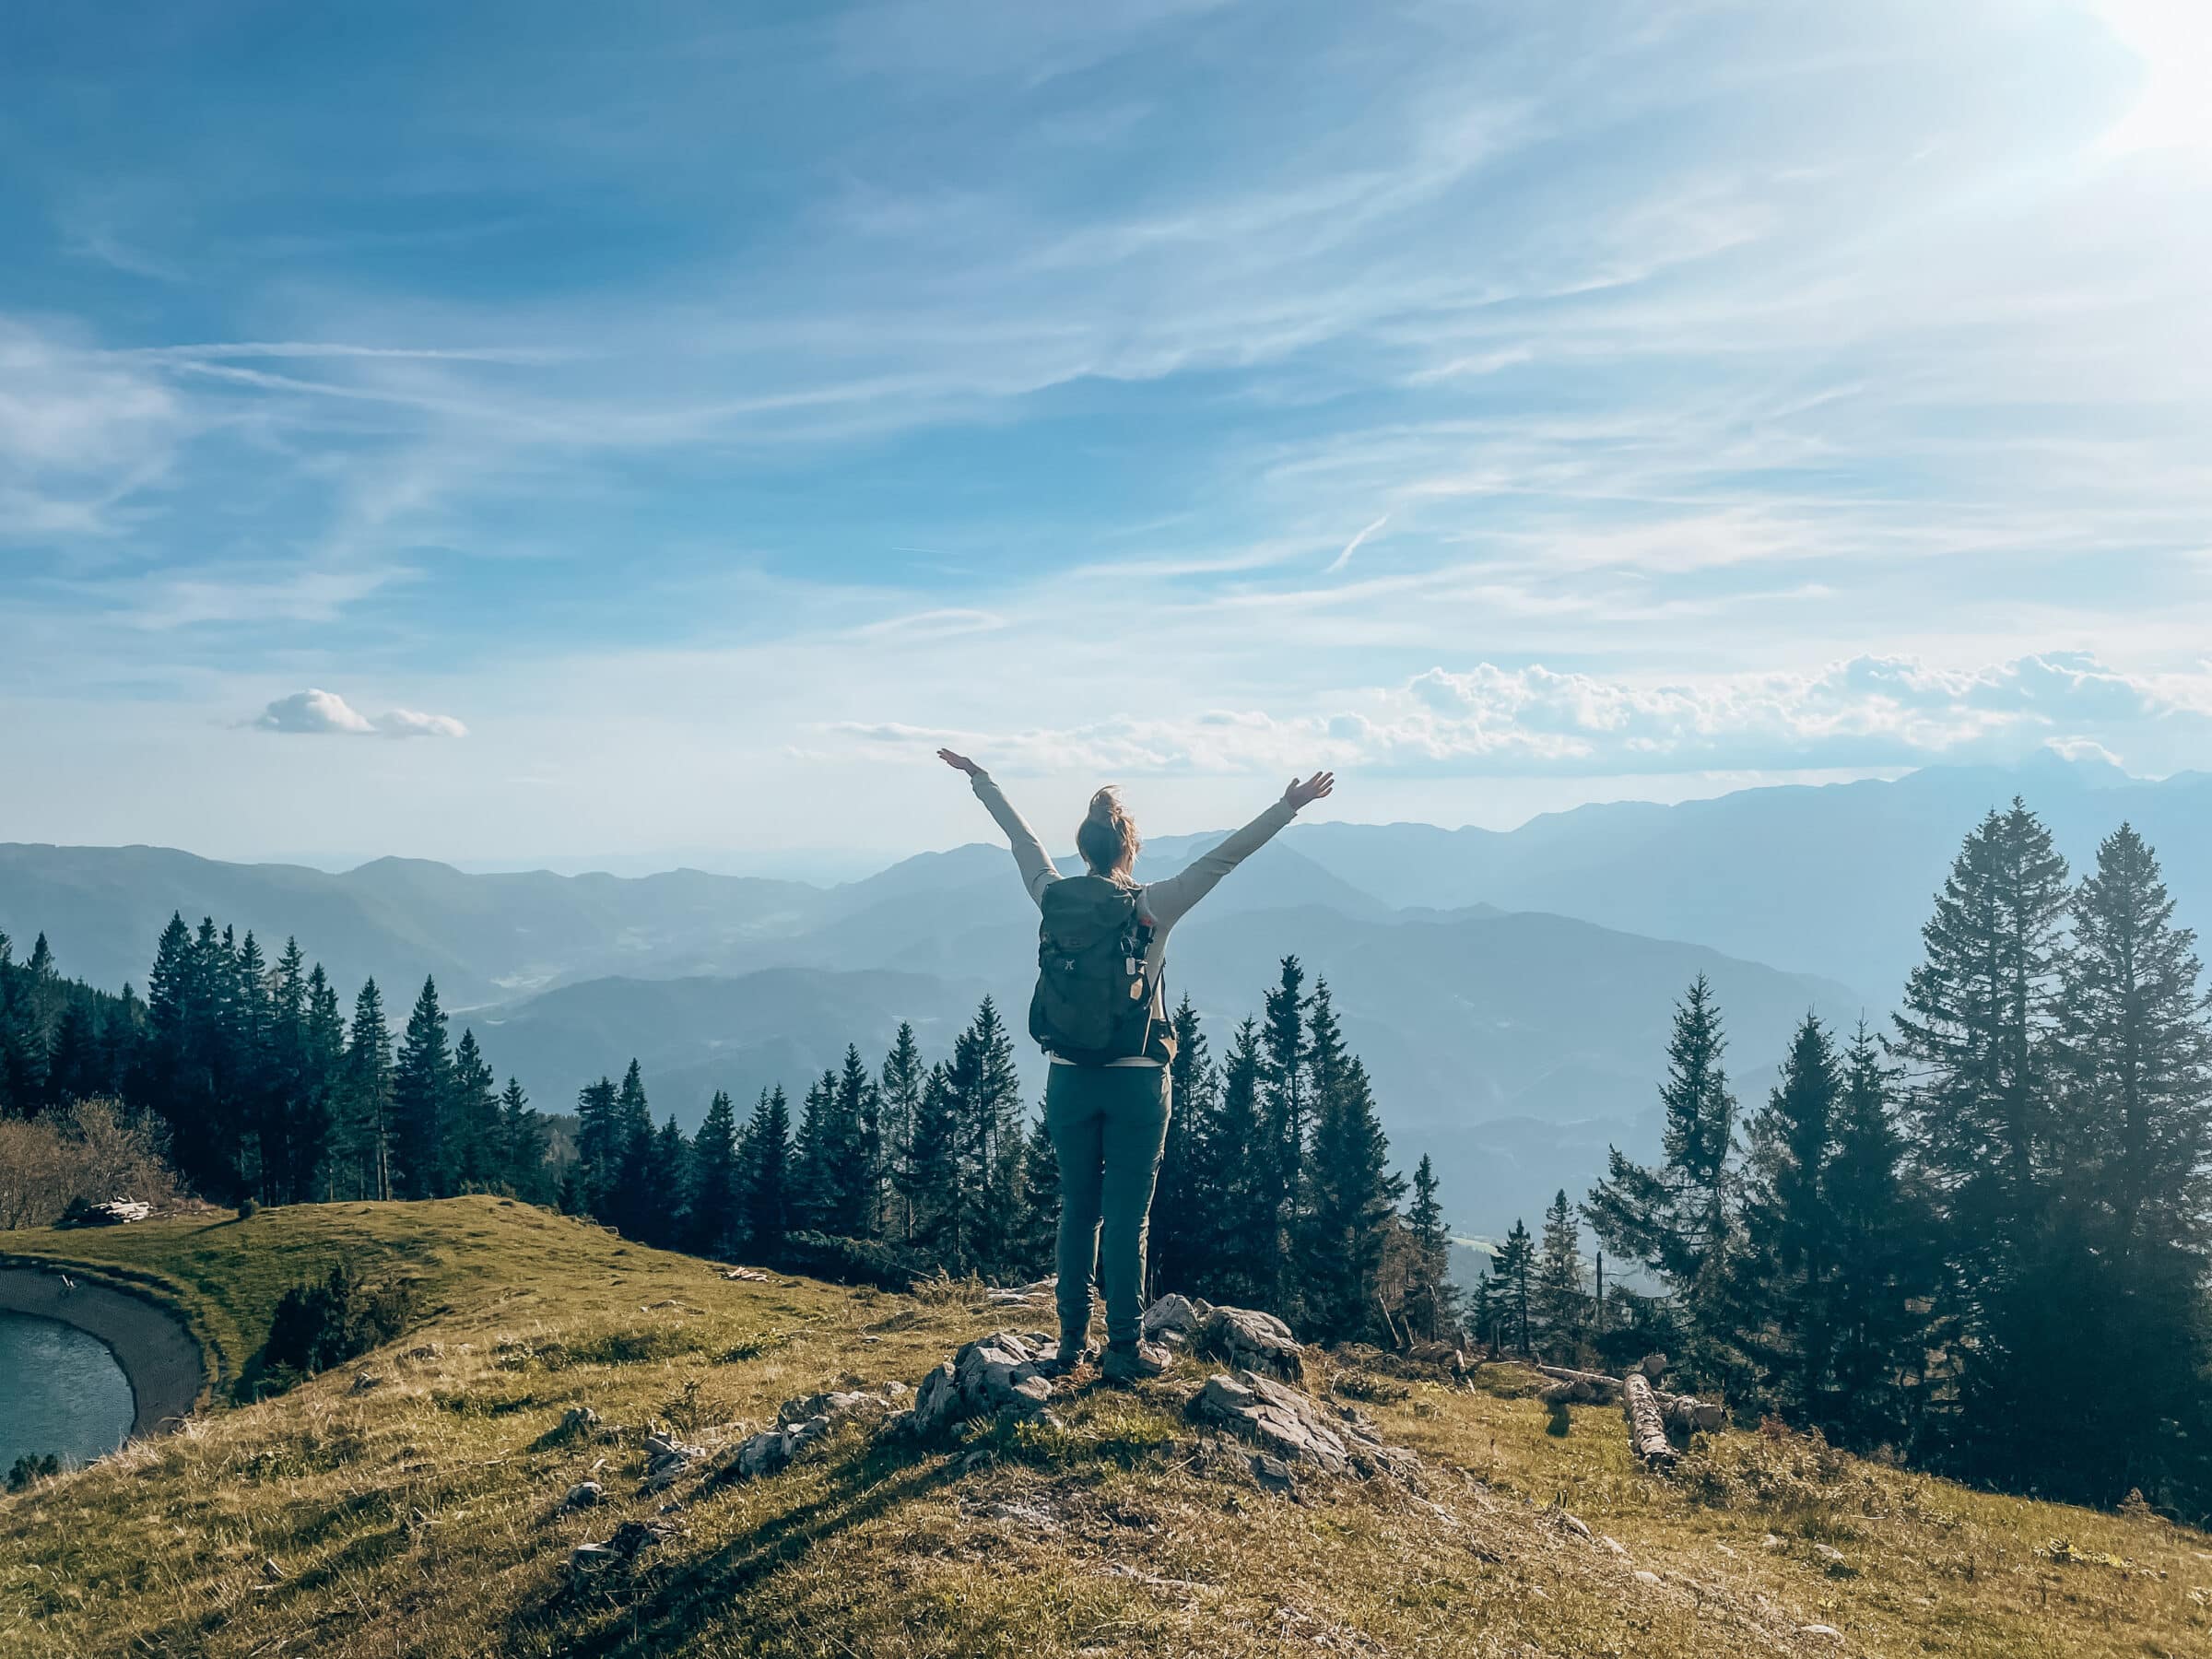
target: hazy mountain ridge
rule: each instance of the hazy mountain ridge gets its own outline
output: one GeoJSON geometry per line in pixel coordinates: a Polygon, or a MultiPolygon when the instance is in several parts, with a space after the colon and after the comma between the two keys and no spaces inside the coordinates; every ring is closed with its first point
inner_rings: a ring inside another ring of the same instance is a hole
{"type": "MultiPolygon", "coordinates": [[[[1290,952],[1331,983],[1348,1039],[1367,1060],[1401,1155],[1434,1154],[1457,1216],[1481,1222],[1594,1176],[1608,1139],[1647,1152],[1654,1140],[1653,1094],[1672,1000],[1696,972],[1712,978],[1734,1040],[1730,1068],[1747,1104],[1763,1093],[1793,1022],[1809,1006],[1846,1027],[1864,1013],[1878,1022],[1919,947],[1918,928],[1960,838],[1989,806],[2025,794],[2078,866],[2124,816],[2159,845],[2185,922],[2212,916],[2212,779],[2197,773],[2154,785],[2056,762],[2015,771],[1934,771],[1892,782],[1758,790],[1676,806],[1597,805],[1500,833],[1426,826],[1300,825],[1250,860],[1178,930],[1169,965],[1170,996],[1193,995],[1218,1055],[1290,952]]],[[[296,865],[231,865],[163,849],[0,846],[0,926],[24,943],[43,928],[65,972],[109,985],[143,981],[158,929],[172,909],[256,930],[271,954],[288,934],[325,964],[345,994],[372,972],[402,1009],[426,972],[541,1105],[562,1110],[583,1082],[640,1058],[657,1109],[693,1124],[716,1087],[744,1099],[773,1080],[796,1090],[855,1041],[873,1063],[901,1018],[912,1018],[934,1053],[987,991],[1021,1028],[1032,973],[1035,918],[1002,845],[977,843],[912,857],[836,888],[680,870],[650,877],[465,874],[429,861],[382,858],[337,876],[296,865]]],[[[1146,851],[1139,879],[1177,869],[1218,836],[1161,837],[1146,851]]]]}

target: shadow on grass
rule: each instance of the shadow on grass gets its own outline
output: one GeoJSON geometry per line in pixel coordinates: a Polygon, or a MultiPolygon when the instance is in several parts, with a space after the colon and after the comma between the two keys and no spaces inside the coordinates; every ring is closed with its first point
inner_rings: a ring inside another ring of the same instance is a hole
{"type": "Polygon", "coordinates": [[[712,1556],[663,1571],[648,1568],[628,1583],[601,1577],[565,1588],[549,1601],[518,1612],[509,1624],[509,1648],[527,1652],[533,1641],[555,1636],[561,1654],[587,1659],[682,1653],[702,1623],[727,1614],[779,1570],[804,1558],[817,1543],[877,1517],[906,1501],[957,1481],[959,1459],[915,1448],[878,1445],[830,1474],[829,1488],[817,1499],[767,1522],[712,1556]],[[596,1630],[579,1630],[585,1621],[603,1621],[596,1630]]]}

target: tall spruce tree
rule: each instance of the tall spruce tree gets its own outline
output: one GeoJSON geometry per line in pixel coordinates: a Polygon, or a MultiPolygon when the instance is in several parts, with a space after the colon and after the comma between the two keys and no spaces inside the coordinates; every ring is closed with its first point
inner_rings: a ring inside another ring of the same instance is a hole
{"type": "Polygon", "coordinates": [[[1521,1354],[1532,1352],[1534,1334],[1533,1282],[1535,1266],[1535,1244],[1524,1222],[1517,1218],[1509,1235],[1491,1260],[1492,1296],[1504,1342],[1521,1354]]]}
{"type": "Polygon", "coordinates": [[[646,1178],[653,1201],[637,1219],[641,1237],[663,1249],[679,1248],[689,1236],[689,1182],[691,1164],[691,1147],[672,1113],[652,1135],[646,1178]]]}
{"type": "Polygon", "coordinates": [[[1058,1225],[1061,1206],[1060,1169],[1055,1148],[1041,1113],[1034,1123],[1024,1145],[1019,1189],[1020,1216],[1013,1241],[1013,1266],[1033,1277],[1051,1273],[1055,1260],[1058,1225]]]}
{"type": "Polygon", "coordinates": [[[1171,1019],[1177,1047],[1170,1070],[1171,1111],[1151,1217],[1147,1267],[1154,1295],[1166,1290],[1192,1292],[1200,1285],[1218,1238],[1220,1183],[1218,1162],[1220,1084],[1195,1008],[1186,994],[1171,1019]]]}
{"type": "Polygon", "coordinates": [[[1836,1279],[1851,1266],[1838,1253],[1838,1227],[1829,1197],[1830,1169],[1843,1087],[1834,1046],[1823,1023],[1809,1012],[1797,1029],[1779,1082],[1748,1123],[1742,1213],[1742,1247],[1736,1263],[1731,1338],[1754,1362],[1764,1400],[1795,1421],[1832,1422],[1833,1292],[1836,1279]]]}
{"type": "Polygon", "coordinates": [[[288,1195],[295,1201],[329,1196],[337,1173],[335,1167],[345,1085],[345,1025],[335,989],[319,961],[313,964],[306,979],[288,1142],[291,1164],[288,1195]]]}
{"type": "Polygon", "coordinates": [[[1558,1364],[1575,1364],[1590,1330],[1591,1304],[1581,1253],[1580,1228],[1563,1188],[1546,1212],[1531,1284],[1531,1317],[1540,1348],[1558,1364]]]}
{"type": "Polygon", "coordinates": [[[1838,1270],[1830,1287],[1829,1319],[1832,1341],[1832,1402],[1824,1427],[1838,1442],[1866,1446],[1904,1444],[1911,1432],[1911,1391],[1924,1352],[1924,1320],[1912,1310],[1923,1305],[1932,1281],[1927,1220],[1904,1180],[1904,1144],[1897,1124],[1889,1076],[1880,1047],[1862,1019],[1846,1053],[1824,1191],[1838,1270]]]}
{"type": "Polygon", "coordinates": [[[2108,1502],[2132,1487],[2155,1492],[2192,1464],[2196,1480],[2212,1476],[2212,1454],[2194,1450],[2212,1430],[2206,1386],[2212,1314],[2206,1291],[2212,1237],[2212,1045],[2193,931],[2178,926],[2155,853],[2128,824],[2100,843],[2096,865],[2072,895],[2074,947],[2065,965],[2059,1183],[2067,1232],[2085,1247],[2070,1265],[2091,1311],[2094,1332],[2078,1332],[2061,1389],[2078,1416],[2081,1453],[2071,1489],[2108,1502]]]}
{"type": "Polygon", "coordinates": [[[1219,1155],[1212,1248],[1194,1268],[1192,1290],[1213,1300],[1264,1307],[1275,1298],[1287,1270],[1279,1230],[1278,1183],[1261,1094],[1262,1060],[1258,1023],[1250,1017],[1240,1024],[1224,1064],[1218,1134],[1219,1155]]]}
{"type": "Polygon", "coordinates": [[[879,1073],[878,1090],[883,1151],[883,1233],[888,1239],[901,1242],[911,1238],[914,1228],[909,1173],[915,1124],[925,1071],[912,1023],[902,1020],[879,1073]]]}
{"type": "Polygon", "coordinates": [[[638,1059],[632,1056],[618,1090],[614,1110],[614,1128],[618,1161],[608,1213],[601,1217],[628,1237],[649,1240],[654,1235],[657,1215],[663,1208],[677,1202],[681,1194],[664,1193],[656,1186],[655,1131],[638,1059]]]}
{"type": "Polygon", "coordinates": [[[782,1259],[790,1225],[791,1133],[788,1102],[781,1086],[762,1091],[750,1116],[740,1146],[739,1169],[745,1250],[755,1259],[771,1263],[782,1259]]]}
{"type": "Polygon", "coordinates": [[[394,1094],[391,1038],[378,985],[372,977],[365,981],[354,1006],[345,1060],[343,1136],[354,1197],[381,1199],[393,1197],[392,1156],[394,1094]]]}
{"type": "Polygon", "coordinates": [[[1315,1340],[1344,1341],[1379,1335],[1381,1267],[1394,1227],[1396,1204],[1405,1193],[1405,1181],[1388,1170],[1388,1143],[1380,1125],[1364,1066],[1343,1041],[1326,983],[1318,980],[1308,1006],[1309,1095],[1312,1124],[1305,1200],[1300,1220],[1296,1297],[1315,1340]]]}
{"type": "Polygon", "coordinates": [[[2017,798],[2006,812],[1992,811],[1968,837],[1923,932],[1925,958],[1912,972],[1895,1024],[1892,1053],[1902,1065],[1915,1158],[1940,1230],[1965,1421],[1955,1441],[1969,1472],[2000,1472],[2070,1430],[2044,1382],[2050,1368],[2065,1366],[2081,1333],[2053,1291],[2074,1274],[2086,1242],[2073,1218],[2061,1213],[2049,1175],[2058,1155],[2052,1092],[2057,1052],[2067,872],[2042,823],[2017,798]]]}
{"type": "Polygon", "coordinates": [[[1451,1276],[1451,1240],[1441,1200],[1441,1187],[1430,1156],[1423,1154],[1412,1179],[1412,1198],[1406,1218],[1410,1241],[1407,1279],[1403,1300],[1410,1335],[1421,1341],[1448,1340],[1457,1331],[1459,1291],[1451,1276]]]}
{"type": "Polygon", "coordinates": [[[924,1079],[915,1111],[913,1133],[901,1185],[912,1218],[910,1239],[933,1260],[944,1266],[967,1260],[966,1241],[961,1231],[967,1215],[961,1198],[961,1125],[958,1102],[947,1066],[941,1061],[931,1067],[924,1079]]]}
{"type": "Polygon", "coordinates": [[[500,1152],[500,1107],[496,1077],[482,1053],[472,1029],[465,1028],[455,1049],[451,1109],[446,1125],[446,1146],[443,1161],[453,1191],[488,1191],[499,1184],[503,1171],[500,1152]]]}
{"type": "Polygon", "coordinates": [[[503,1159],[503,1182],[515,1195],[534,1203],[547,1203],[553,1200],[545,1167],[547,1147],[545,1119],[529,1105],[527,1095],[517,1078],[511,1076],[500,1098],[500,1143],[503,1159]]]}
{"type": "Polygon", "coordinates": [[[1668,1075],[1662,1088],[1664,1163],[1656,1169],[1635,1164],[1616,1148],[1608,1148],[1608,1173],[1590,1194],[1583,1211],[1600,1241],[1615,1253],[1635,1258],[1662,1278],[1682,1307],[1691,1339],[1690,1371],[1703,1382],[1717,1385],[1735,1373],[1734,1357],[1725,1341],[1730,1241],[1735,1225],[1733,1149],[1735,1106],[1723,1062],[1726,1043],[1710,983],[1700,973],[1677,1006],[1668,1049],[1668,1075]]]}
{"type": "Polygon", "coordinates": [[[740,1201],[737,1161],[737,1127],[732,1102],[726,1091],[717,1089],[692,1144],[688,1182],[688,1230],[686,1247],[700,1254],[717,1255],[728,1250],[739,1228],[740,1201]]]}
{"type": "Polygon", "coordinates": [[[1288,1312],[1295,1306],[1294,1242],[1300,1227],[1306,1198],[1307,1154],[1311,1118],[1303,969],[1295,955],[1282,959],[1277,983],[1266,993],[1261,1019],[1258,1077],[1262,1138],[1253,1143],[1258,1172],[1265,1183],[1270,1253],[1277,1269],[1274,1282],[1264,1288],[1264,1306],[1288,1312]]]}
{"type": "Polygon", "coordinates": [[[397,1197],[415,1199],[441,1196],[451,1190],[445,1140],[454,1096],[453,1065],[446,1018],[441,1006],[433,977],[427,976],[404,1031],[393,1071],[393,1182],[397,1197]]]}
{"type": "Polygon", "coordinates": [[[612,1215],[627,1142],[618,1115],[618,1089],[611,1077],[604,1077],[582,1089],[578,1097],[576,1143],[577,1155],[576,1196],[584,1210],[603,1219],[612,1215]]]}

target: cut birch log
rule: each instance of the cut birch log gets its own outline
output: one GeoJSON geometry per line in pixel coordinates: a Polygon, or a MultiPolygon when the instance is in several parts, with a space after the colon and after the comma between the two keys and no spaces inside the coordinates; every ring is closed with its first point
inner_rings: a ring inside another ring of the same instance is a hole
{"type": "Polygon", "coordinates": [[[1628,1419],[1632,1451],[1650,1468],[1670,1467],[1677,1453],[1667,1438],[1664,1418],[1654,1389],[1641,1372],[1631,1372],[1624,1382],[1624,1412],[1628,1419]]]}

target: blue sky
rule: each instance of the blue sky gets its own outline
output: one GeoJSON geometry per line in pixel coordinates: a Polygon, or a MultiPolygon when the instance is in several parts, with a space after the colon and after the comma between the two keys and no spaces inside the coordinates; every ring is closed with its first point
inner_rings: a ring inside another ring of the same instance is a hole
{"type": "Polygon", "coordinates": [[[1294,769],[1335,766],[1343,817],[1501,824],[1587,798],[1678,798],[1765,779],[1837,777],[2063,747],[2157,774],[2212,760],[2212,19],[2193,0],[1320,6],[1144,0],[1123,5],[262,6],[169,2],[0,13],[0,839],[171,842],[221,855],[418,853],[477,861],[911,850],[982,828],[931,748],[971,748],[1055,824],[1107,776],[1163,831],[1243,818],[1294,769]]]}

